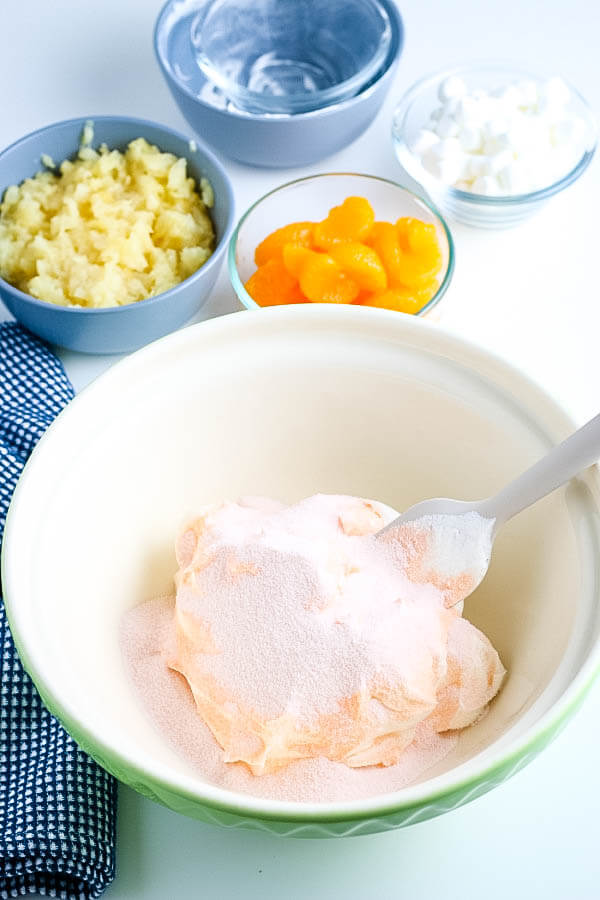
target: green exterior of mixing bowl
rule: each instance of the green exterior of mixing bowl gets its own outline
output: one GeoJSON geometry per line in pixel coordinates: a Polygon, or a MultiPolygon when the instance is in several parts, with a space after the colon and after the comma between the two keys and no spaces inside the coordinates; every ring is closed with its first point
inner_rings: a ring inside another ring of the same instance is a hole
{"type": "Polygon", "coordinates": [[[458,786],[431,796],[424,802],[412,804],[382,803],[375,814],[368,816],[360,815],[328,816],[326,812],[318,817],[301,814],[292,818],[281,818],[276,815],[248,815],[247,811],[233,804],[213,804],[173,790],[170,786],[146,772],[132,767],[106,746],[101,746],[75,721],[71,720],[55,699],[45,693],[43,687],[36,679],[22,647],[16,638],[15,642],[25,668],[33,679],[46,706],[62,723],[81,748],[112,775],[147,798],[183,815],[214,825],[230,828],[248,828],[282,836],[315,839],[358,836],[387,831],[419,823],[451,811],[478,798],[504,782],[529,764],[560,732],[580,706],[600,671],[597,667],[571,700],[568,706],[527,744],[478,776],[464,781],[458,786]]]}

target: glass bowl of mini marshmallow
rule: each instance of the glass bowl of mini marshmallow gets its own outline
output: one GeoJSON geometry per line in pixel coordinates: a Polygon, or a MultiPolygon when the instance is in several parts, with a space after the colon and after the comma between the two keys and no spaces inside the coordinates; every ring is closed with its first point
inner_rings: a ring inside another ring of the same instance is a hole
{"type": "Polygon", "coordinates": [[[483,64],[459,67],[443,71],[420,80],[407,92],[393,112],[392,134],[396,155],[405,172],[421,186],[446,215],[467,225],[489,228],[501,228],[516,225],[537,211],[545,201],[571,184],[584,172],[593,157],[597,141],[597,121],[582,96],[559,76],[542,77],[502,64],[483,64]]]}

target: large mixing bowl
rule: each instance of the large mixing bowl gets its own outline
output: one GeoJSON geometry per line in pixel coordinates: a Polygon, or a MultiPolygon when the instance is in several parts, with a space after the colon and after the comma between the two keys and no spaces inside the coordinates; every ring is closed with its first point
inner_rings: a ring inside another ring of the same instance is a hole
{"type": "Polygon", "coordinates": [[[329,803],[276,802],[226,790],[202,779],[155,728],[128,680],[119,649],[119,624],[125,610],[170,588],[175,567],[173,538],[182,519],[201,504],[242,494],[264,494],[290,501],[319,491],[375,497],[400,509],[426,496],[482,497],[493,493],[575,427],[548,396],[504,362],[427,322],[395,312],[317,305],[274,308],[222,317],[170,335],[115,365],[71,403],[37,446],[16,490],[6,525],[2,563],[6,606],[17,647],[44,700],[83,747],[119,779],[177,811],[217,824],[250,826],[282,834],[315,837],[368,833],[410,824],[448,811],[490,790],[528,763],[548,743],[579,705],[600,665],[600,615],[598,594],[600,485],[595,467],[514,519],[499,534],[488,576],[466,605],[465,614],[490,637],[509,673],[487,716],[461,734],[455,751],[417,782],[396,793],[361,801],[329,803]]]}

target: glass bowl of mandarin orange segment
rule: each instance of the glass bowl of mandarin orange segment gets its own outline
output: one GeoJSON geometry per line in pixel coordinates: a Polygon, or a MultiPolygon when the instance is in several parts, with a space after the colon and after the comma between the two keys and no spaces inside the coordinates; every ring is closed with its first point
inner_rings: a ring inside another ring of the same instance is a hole
{"type": "Polygon", "coordinates": [[[305,303],[332,303],[385,308],[413,315],[428,315],[447,290],[454,267],[454,246],[448,226],[435,207],[395,182],[369,175],[345,173],[329,173],[296,180],[271,191],[250,207],[240,220],[230,242],[228,260],[230,277],[238,298],[246,308],[305,303]]]}

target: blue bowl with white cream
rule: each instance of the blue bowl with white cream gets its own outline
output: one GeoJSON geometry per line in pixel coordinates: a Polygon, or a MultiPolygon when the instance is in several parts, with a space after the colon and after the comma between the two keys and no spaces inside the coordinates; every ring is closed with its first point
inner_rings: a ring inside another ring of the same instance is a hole
{"type": "Polygon", "coordinates": [[[591,162],[597,144],[597,123],[588,105],[578,92],[557,76],[542,77],[497,63],[461,67],[443,71],[419,81],[403,97],[393,113],[392,136],[397,158],[404,169],[448,216],[467,225],[490,228],[501,228],[517,224],[534,213],[550,198],[577,180],[591,162]]]}

